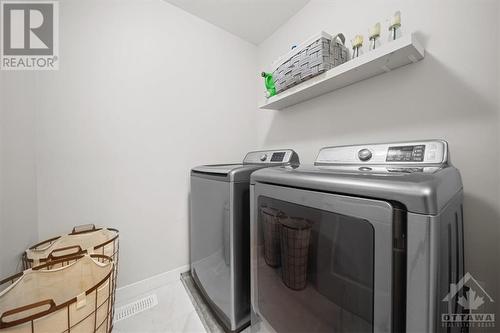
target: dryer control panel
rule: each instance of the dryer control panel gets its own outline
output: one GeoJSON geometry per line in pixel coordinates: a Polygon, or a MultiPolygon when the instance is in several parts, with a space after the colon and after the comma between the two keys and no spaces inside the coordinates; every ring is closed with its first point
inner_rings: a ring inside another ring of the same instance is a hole
{"type": "Polygon", "coordinates": [[[280,164],[299,164],[298,156],[295,151],[288,149],[282,149],[284,150],[279,150],[257,151],[248,153],[244,159],[243,164],[280,164]]]}
{"type": "Polygon", "coordinates": [[[387,153],[386,158],[387,162],[424,162],[424,156],[426,145],[407,145],[405,146],[390,146],[387,153]]]}
{"type": "Polygon", "coordinates": [[[410,164],[415,165],[426,164],[443,164],[448,162],[448,146],[446,141],[440,140],[428,140],[426,141],[376,144],[330,147],[321,149],[316,160],[315,165],[337,165],[362,164],[379,165],[410,164]]]}

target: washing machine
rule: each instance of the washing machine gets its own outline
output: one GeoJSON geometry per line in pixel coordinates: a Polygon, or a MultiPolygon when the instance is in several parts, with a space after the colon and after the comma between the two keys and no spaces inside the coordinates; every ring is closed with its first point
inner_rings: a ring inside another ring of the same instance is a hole
{"type": "Polygon", "coordinates": [[[251,242],[252,332],[453,332],[461,329],[446,326],[441,315],[463,311],[456,301],[442,301],[450,291],[450,285],[458,282],[464,274],[463,205],[462,183],[459,171],[450,163],[448,144],[440,139],[426,141],[329,147],[320,150],[314,165],[274,167],[255,171],[251,177],[251,242]]]}
{"type": "Polygon", "coordinates": [[[191,170],[190,245],[191,273],[196,286],[211,308],[219,321],[228,331],[239,331],[250,323],[250,233],[249,229],[250,211],[249,183],[251,173],[256,170],[272,166],[285,165],[298,166],[299,158],[293,150],[284,149],[282,150],[258,151],[248,153],[241,164],[207,165],[196,167],[191,170]]]}

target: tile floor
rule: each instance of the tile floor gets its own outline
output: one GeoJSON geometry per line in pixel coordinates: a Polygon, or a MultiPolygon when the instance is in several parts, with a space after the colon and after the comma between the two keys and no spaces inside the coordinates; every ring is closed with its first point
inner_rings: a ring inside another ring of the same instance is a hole
{"type": "MultiPolygon", "coordinates": [[[[206,333],[204,327],[181,281],[178,280],[147,293],[141,297],[156,293],[158,300],[158,305],[149,310],[143,312],[131,317],[118,322],[115,324],[113,332],[118,333],[154,333],[158,332],[179,333],[206,333]]],[[[125,304],[116,304],[117,308],[125,304]]]]}

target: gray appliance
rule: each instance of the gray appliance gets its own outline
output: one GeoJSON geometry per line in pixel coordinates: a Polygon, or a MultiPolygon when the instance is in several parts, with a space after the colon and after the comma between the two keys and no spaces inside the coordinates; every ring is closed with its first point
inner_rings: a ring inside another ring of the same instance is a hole
{"type": "Polygon", "coordinates": [[[191,170],[191,195],[190,240],[191,273],[196,285],[226,329],[230,331],[237,331],[248,325],[250,320],[250,292],[249,207],[250,203],[249,192],[250,175],[253,171],[270,166],[283,165],[298,165],[299,161],[297,154],[291,149],[250,152],[245,157],[242,164],[210,165],[196,167],[191,170]]]}
{"type": "Polygon", "coordinates": [[[254,172],[251,177],[251,241],[252,331],[290,332],[454,332],[461,328],[445,328],[441,322],[441,314],[462,312],[455,302],[442,302],[452,283],[456,284],[464,273],[464,256],[462,198],[462,183],[459,171],[450,164],[447,142],[440,140],[333,147],[321,149],[313,166],[267,168],[254,172]],[[277,223],[281,223],[279,247],[271,248],[268,223],[277,223]],[[282,258],[279,264],[269,265],[266,256],[270,251],[274,258],[282,258]],[[281,216],[271,218],[262,211],[271,208],[280,212],[281,216]]]}

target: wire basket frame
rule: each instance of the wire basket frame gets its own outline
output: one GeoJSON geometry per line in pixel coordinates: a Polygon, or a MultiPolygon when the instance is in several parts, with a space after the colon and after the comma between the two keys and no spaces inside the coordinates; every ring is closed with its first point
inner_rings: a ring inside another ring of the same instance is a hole
{"type": "Polygon", "coordinates": [[[281,241],[282,279],[285,285],[291,289],[296,290],[303,290],[307,285],[307,273],[309,248],[312,224],[308,219],[289,217],[287,218],[280,218],[281,227],[280,231],[281,235],[281,241]]]}
{"type": "Polygon", "coordinates": [[[90,254],[100,254],[110,256],[114,261],[116,267],[118,267],[119,253],[119,230],[112,228],[97,228],[92,224],[74,227],[70,234],[56,237],[49,239],[34,245],[24,252],[22,259],[24,269],[28,269],[34,266],[49,262],[67,258],[77,255],[90,254]]]}
{"type": "MultiPolygon", "coordinates": [[[[99,280],[86,290],[77,295],[73,295],[58,303],[53,298],[44,297],[50,290],[22,290],[22,294],[30,295],[34,302],[11,309],[0,313],[0,333],[21,333],[67,333],[71,332],[92,333],[108,333],[112,331],[113,327],[114,306],[116,287],[116,277],[113,259],[108,256],[97,254],[90,255],[79,255],[50,262],[12,276],[0,282],[0,286],[11,284],[0,295],[0,306],[2,299],[10,292],[16,292],[15,288],[20,288],[29,285],[29,280],[23,285],[19,285],[22,279],[35,279],[40,278],[40,282],[47,281],[51,274],[55,276],[60,274],[59,279],[68,279],[64,274],[71,275],[72,280],[77,280],[79,284],[85,285],[83,279],[97,276],[99,280]]],[[[53,294],[55,294],[69,287],[63,284],[54,286],[53,294]]]]}
{"type": "Polygon", "coordinates": [[[270,207],[266,207],[262,206],[260,210],[261,210],[262,225],[263,232],[264,246],[264,257],[265,261],[269,266],[274,267],[279,267],[281,263],[280,236],[280,230],[281,226],[278,218],[285,216],[283,212],[277,209],[270,207]]]}

